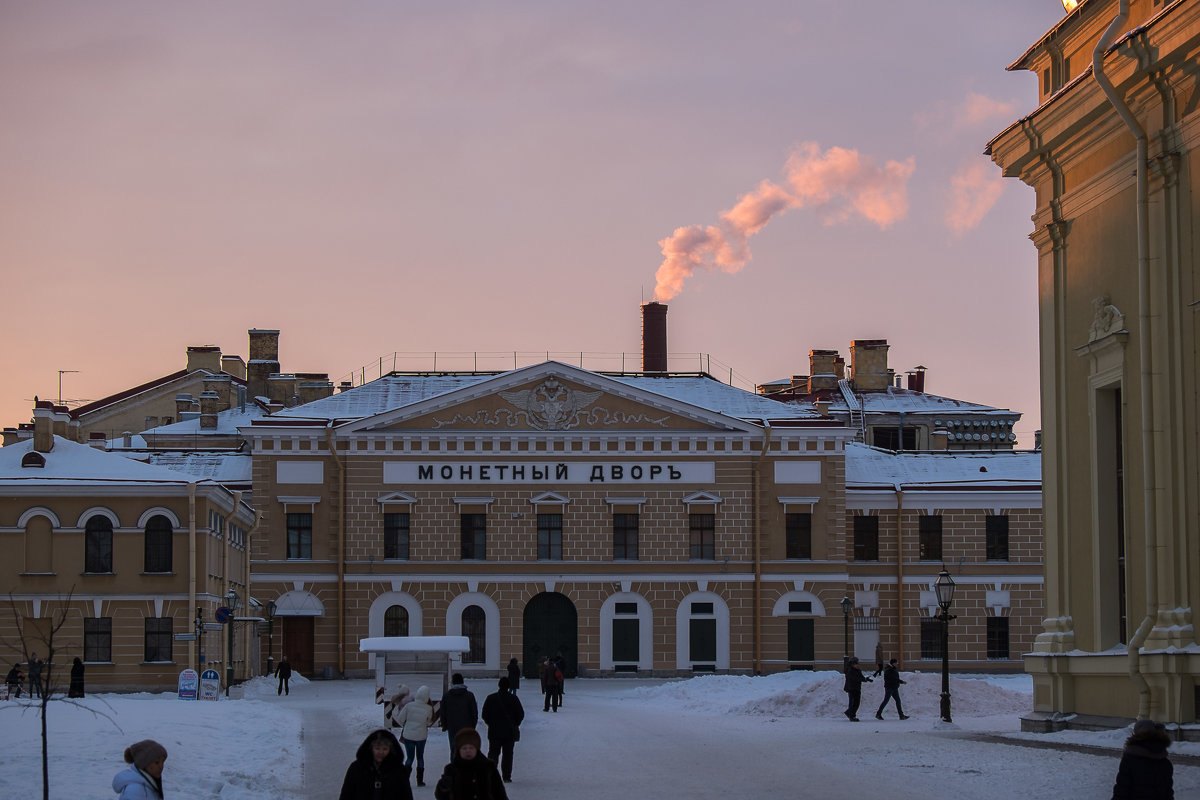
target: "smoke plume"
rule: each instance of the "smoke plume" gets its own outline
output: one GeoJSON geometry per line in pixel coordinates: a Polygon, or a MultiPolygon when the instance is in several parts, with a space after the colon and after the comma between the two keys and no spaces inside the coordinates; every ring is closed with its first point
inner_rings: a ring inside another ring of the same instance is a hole
{"type": "Polygon", "coordinates": [[[794,208],[820,208],[825,211],[824,224],[845,222],[857,214],[884,229],[907,215],[907,181],[914,171],[915,161],[911,157],[904,162],[888,161],[882,167],[855,151],[834,146],[823,152],[817,143],[806,141],[795,148],[784,165],[785,186],[765,179],[753,190],[739,197],[733,207],[721,212],[717,225],[694,225],[677,228],[670,237],[658,241],[664,258],[656,274],[655,300],[667,301],[679,294],[685,282],[699,268],[737,273],[751,260],[748,240],[776,216],[794,208]]]}

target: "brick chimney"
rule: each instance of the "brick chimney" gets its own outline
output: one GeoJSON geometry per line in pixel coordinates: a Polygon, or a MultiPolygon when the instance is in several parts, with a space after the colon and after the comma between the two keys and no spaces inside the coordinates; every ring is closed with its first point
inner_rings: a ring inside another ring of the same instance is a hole
{"type": "Polygon", "coordinates": [[[907,375],[908,379],[907,388],[911,391],[924,393],[925,389],[925,376],[927,368],[922,365],[918,365],[911,370],[907,375]]]}
{"type": "Polygon", "coordinates": [[[213,429],[217,428],[221,400],[220,396],[216,391],[206,390],[200,396],[200,429],[213,429]]]}
{"type": "Polygon", "coordinates": [[[201,369],[216,373],[221,372],[221,363],[222,357],[220,347],[211,345],[187,347],[187,371],[191,372],[201,369]]]}
{"type": "Polygon", "coordinates": [[[217,411],[223,411],[229,409],[232,404],[232,377],[225,374],[221,374],[207,377],[203,380],[203,393],[214,392],[218,395],[219,400],[217,411]]]}
{"type": "Polygon", "coordinates": [[[176,413],[175,417],[177,421],[181,421],[185,419],[184,414],[193,410],[197,407],[197,403],[190,393],[181,393],[176,396],[175,402],[176,406],[176,413]]]}
{"type": "Polygon", "coordinates": [[[652,301],[642,305],[642,373],[667,372],[667,336],[666,319],[668,307],[664,304],[652,301]]]}
{"type": "Polygon", "coordinates": [[[222,371],[245,382],[247,376],[247,368],[246,363],[239,355],[222,355],[220,361],[222,371]]]}
{"type": "Polygon", "coordinates": [[[89,438],[87,444],[94,449],[105,450],[107,445],[106,434],[102,431],[94,431],[89,433],[89,438]]]}
{"type": "Polygon", "coordinates": [[[52,429],[53,435],[61,437],[68,440],[73,440],[70,429],[70,425],[71,419],[69,409],[66,405],[54,405],[52,408],[52,429]]]}
{"type": "Polygon", "coordinates": [[[38,452],[47,453],[53,449],[54,423],[54,404],[50,401],[37,401],[33,413],[34,435],[34,449],[38,452]]]}
{"type": "Polygon", "coordinates": [[[843,374],[842,369],[838,367],[841,362],[840,356],[836,350],[810,350],[809,356],[810,364],[810,372],[808,384],[808,393],[824,390],[836,389],[843,374]]]}
{"type": "Polygon", "coordinates": [[[280,373],[280,364],[278,358],[278,348],[279,330],[249,329],[249,359],[247,363],[247,377],[248,391],[251,397],[268,397],[268,382],[271,376],[280,373]]]}
{"type": "Polygon", "coordinates": [[[297,373],[299,401],[301,405],[333,395],[333,384],[325,373],[297,373]]]}
{"type": "Polygon", "coordinates": [[[887,359],[889,345],[885,339],[872,339],[870,340],[852,340],[851,345],[851,379],[856,390],[860,392],[883,391],[889,386],[887,359]]]}

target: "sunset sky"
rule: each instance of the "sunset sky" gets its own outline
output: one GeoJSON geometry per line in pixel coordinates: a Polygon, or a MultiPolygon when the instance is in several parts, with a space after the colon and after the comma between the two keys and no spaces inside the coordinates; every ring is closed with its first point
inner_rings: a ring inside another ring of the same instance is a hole
{"type": "MultiPolygon", "coordinates": [[[[62,369],[62,396],[76,405],[183,368],[186,346],[212,344],[247,358],[247,328],[278,328],[284,371],[327,372],[334,381],[391,368],[426,369],[472,367],[471,353],[540,353],[601,369],[638,366],[641,301],[667,300],[671,368],[698,369],[702,352],[715,375],[744,387],[807,372],[809,349],[848,350],[854,338],[886,338],[896,370],[928,366],[927,391],[1023,412],[1019,446],[1031,447],[1038,418],[1036,262],[1030,234],[1033,192],[1000,174],[982,152],[989,138],[1036,106],[1036,78],[1004,68],[1064,15],[1059,0],[860,2],[472,2],[399,0],[215,2],[0,0],[0,264],[2,280],[0,425],[29,421],[33,395],[56,399],[62,369]]],[[[479,367],[504,367],[494,356],[480,356],[479,367]]]]}

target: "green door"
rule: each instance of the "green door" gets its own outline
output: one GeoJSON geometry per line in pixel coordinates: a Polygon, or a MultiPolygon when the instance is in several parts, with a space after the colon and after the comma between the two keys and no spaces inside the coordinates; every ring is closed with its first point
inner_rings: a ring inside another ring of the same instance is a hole
{"type": "Polygon", "coordinates": [[[565,663],[564,675],[570,679],[577,675],[577,610],[571,601],[563,594],[554,592],[543,592],[530,599],[525,608],[523,622],[523,660],[522,669],[524,677],[537,677],[538,665],[544,657],[562,656],[565,663]]]}

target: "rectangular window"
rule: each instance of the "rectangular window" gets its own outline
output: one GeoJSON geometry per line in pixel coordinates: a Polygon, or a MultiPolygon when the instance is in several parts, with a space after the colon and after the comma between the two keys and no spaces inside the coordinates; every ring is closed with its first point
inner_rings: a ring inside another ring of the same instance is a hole
{"type": "Polygon", "coordinates": [[[1005,617],[988,617],[986,630],[987,640],[987,658],[1009,660],[1010,656],[1009,645],[1009,619],[1005,617]]]}
{"type": "Polygon", "coordinates": [[[701,619],[689,619],[689,657],[694,670],[713,669],[717,656],[717,621],[713,619],[701,619]],[[708,662],[705,664],[698,664],[694,662],[708,662]]]}
{"type": "Polygon", "coordinates": [[[287,513],[287,559],[312,559],[312,513],[287,513]]]}
{"type": "Polygon", "coordinates": [[[715,515],[711,513],[694,513],[689,515],[690,558],[697,560],[713,560],[715,556],[715,515]]]}
{"type": "Polygon", "coordinates": [[[638,612],[637,603],[633,602],[618,602],[614,604],[614,613],[620,615],[636,615],[638,612]]]}
{"type": "Polygon", "coordinates": [[[790,601],[788,605],[788,612],[794,614],[812,614],[812,601],[790,601]]]}
{"type": "Polygon", "coordinates": [[[786,558],[791,559],[811,559],[811,513],[786,513],[785,520],[786,558]]]}
{"type": "Polygon", "coordinates": [[[384,559],[409,560],[409,535],[410,515],[406,512],[401,513],[385,513],[384,518],[384,559]]]}
{"type": "Polygon", "coordinates": [[[920,630],[921,640],[921,658],[928,660],[940,660],[942,656],[942,640],[943,624],[940,620],[929,617],[922,617],[920,630]]]}
{"type": "Polygon", "coordinates": [[[942,515],[924,515],[919,518],[919,560],[926,561],[941,561],[943,557],[942,542],[942,515]]]}
{"type": "Polygon", "coordinates": [[[640,627],[638,618],[628,618],[624,619],[614,619],[612,633],[613,658],[614,662],[638,662],[640,654],[639,639],[640,627]]]}
{"type": "Polygon", "coordinates": [[[878,561],[878,516],[854,516],[854,561],[878,561]]]}
{"type": "Polygon", "coordinates": [[[486,560],[486,515],[478,513],[467,513],[461,515],[461,560],[486,560]]]}
{"type": "Polygon", "coordinates": [[[538,527],[537,536],[539,560],[562,560],[562,513],[539,513],[537,517],[538,527]]]}
{"type": "Polygon", "coordinates": [[[1009,557],[1009,515],[988,515],[985,520],[986,560],[1008,561],[1009,557]]]}
{"type": "Polygon", "coordinates": [[[613,560],[638,560],[639,515],[634,513],[615,513],[613,517],[613,560]]]}
{"type": "Polygon", "coordinates": [[[148,618],[144,620],[145,625],[144,642],[144,662],[173,662],[172,640],[173,628],[173,620],[170,616],[163,618],[148,618]]]}
{"type": "Polygon", "coordinates": [[[811,661],[815,658],[814,620],[810,618],[787,619],[787,657],[790,662],[811,661]]]}
{"type": "Polygon", "coordinates": [[[894,451],[905,450],[916,450],[916,429],[912,427],[904,427],[902,434],[900,428],[881,428],[877,427],[872,429],[872,440],[875,447],[894,451]]]}
{"type": "Polygon", "coordinates": [[[84,662],[111,662],[112,618],[84,618],[84,629],[83,658],[84,662]]]}

